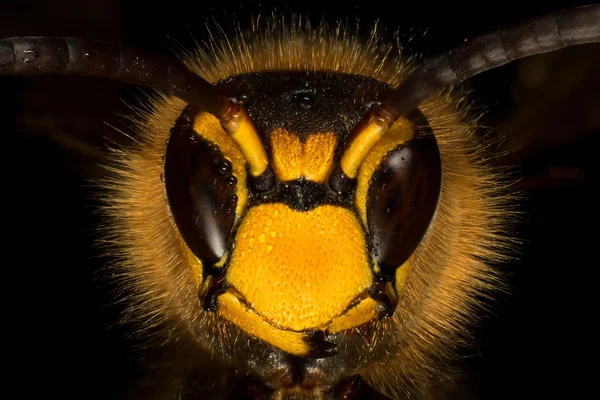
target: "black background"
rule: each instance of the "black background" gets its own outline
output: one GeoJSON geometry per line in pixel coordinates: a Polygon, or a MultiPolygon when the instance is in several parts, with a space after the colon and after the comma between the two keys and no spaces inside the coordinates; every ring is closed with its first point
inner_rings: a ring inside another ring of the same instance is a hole
{"type": "MultiPolygon", "coordinates": [[[[2,331],[2,398],[108,399],[124,394],[130,379],[139,371],[123,329],[115,325],[118,307],[109,307],[109,288],[95,279],[106,260],[99,256],[92,243],[98,218],[93,210],[97,204],[88,180],[99,172],[106,140],[125,140],[108,125],[123,126],[115,114],[128,111],[123,101],[134,104],[138,89],[105,80],[69,77],[1,78],[3,154],[3,196],[2,331]]],[[[553,395],[577,398],[594,389],[598,373],[598,237],[598,152],[600,141],[600,48],[593,44],[530,59],[485,73],[467,83],[479,108],[489,110],[485,125],[508,136],[496,149],[510,152],[495,162],[517,167],[524,178],[518,186],[528,194],[523,206],[528,213],[517,233],[527,243],[521,262],[505,266],[511,271],[512,295],[502,296],[478,332],[477,350],[466,360],[471,372],[466,383],[480,399],[541,398],[553,395]]],[[[64,1],[24,1],[0,4],[0,37],[36,35],[77,36],[126,43],[170,55],[174,39],[186,47],[205,36],[204,23],[214,19],[227,27],[233,18],[240,22],[249,21],[249,15],[275,8],[281,12],[306,14],[314,21],[360,18],[362,26],[369,27],[377,18],[382,27],[417,35],[406,49],[431,55],[458,44],[463,39],[536,15],[585,2],[446,2],[441,5],[425,1],[412,3],[373,1],[320,2],[220,2],[64,1]]]]}

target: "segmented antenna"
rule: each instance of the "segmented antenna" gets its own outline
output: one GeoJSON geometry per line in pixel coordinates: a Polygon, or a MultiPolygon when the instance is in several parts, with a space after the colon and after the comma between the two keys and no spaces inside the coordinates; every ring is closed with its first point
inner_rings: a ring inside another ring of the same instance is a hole
{"type": "Polygon", "coordinates": [[[383,104],[384,109],[397,118],[403,116],[413,110],[422,102],[444,88],[461,82],[478,74],[518,59],[575,45],[600,42],[600,4],[593,4],[557,12],[514,25],[508,28],[482,35],[438,56],[426,61],[395,89],[389,92],[383,104]]]}
{"type": "Polygon", "coordinates": [[[102,77],[161,90],[168,94],[182,99],[200,110],[208,112],[222,119],[231,110],[232,102],[219,94],[214,86],[189,70],[181,63],[157,54],[150,53],[133,47],[70,37],[61,38],[51,37],[16,37],[0,40],[0,75],[19,75],[24,76],[57,74],[102,77]]]}

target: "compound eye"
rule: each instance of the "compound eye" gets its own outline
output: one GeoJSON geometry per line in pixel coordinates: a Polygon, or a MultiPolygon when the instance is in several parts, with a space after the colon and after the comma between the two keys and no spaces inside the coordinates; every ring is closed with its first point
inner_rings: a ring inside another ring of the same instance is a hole
{"type": "Polygon", "coordinates": [[[190,250],[202,261],[211,265],[217,263],[225,253],[232,228],[235,221],[235,211],[237,202],[236,189],[237,180],[233,174],[231,162],[227,160],[216,146],[196,133],[191,124],[179,124],[171,130],[171,136],[168,143],[165,159],[165,181],[167,198],[173,217],[178,229],[190,250]]]}
{"type": "Polygon", "coordinates": [[[437,206],[441,184],[441,162],[436,139],[432,136],[415,138],[392,150],[382,161],[372,176],[367,197],[367,221],[376,260],[384,273],[391,274],[408,259],[415,250],[426,232],[437,206]]]}

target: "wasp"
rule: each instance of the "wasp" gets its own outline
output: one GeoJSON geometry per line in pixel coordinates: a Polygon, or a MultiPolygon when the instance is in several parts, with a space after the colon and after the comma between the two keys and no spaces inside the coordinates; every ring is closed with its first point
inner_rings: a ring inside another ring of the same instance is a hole
{"type": "Polygon", "coordinates": [[[457,344],[468,340],[468,328],[478,314],[482,299],[502,287],[501,278],[491,266],[504,258],[514,243],[510,233],[513,196],[503,174],[486,163],[486,150],[474,134],[476,122],[468,116],[461,97],[444,89],[521,57],[599,41],[599,7],[595,5],[558,12],[471,40],[452,50],[417,65],[407,64],[373,42],[362,43],[337,32],[324,30],[251,32],[212,51],[188,55],[182,64],[135,48],[76,38],[18,37],[0,41],[2,73],[14,75],[62,74],[104,77],[161,90],[148,108],[133,117],[141,139],[128,149],[115,149],[107,169],[111,174],[102,181],[104,224],[100,232],[107,250],[115,256],[115,276],[128,304],[125,318],[155,342],[176,344],[195,355],[185,361],[190,367],[175,393],[216,398],[395,398],[408,393],[426,391],[430,379],[443,371],[457,344]]]}

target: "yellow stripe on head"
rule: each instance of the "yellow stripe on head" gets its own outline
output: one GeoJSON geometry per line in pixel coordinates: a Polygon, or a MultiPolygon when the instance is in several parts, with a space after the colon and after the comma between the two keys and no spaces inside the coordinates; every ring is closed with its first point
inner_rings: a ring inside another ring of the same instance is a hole
{"type": "Polygon", "coordinates": [[[271,136],[271,147],[273,155],[273,165],[274,171],[278,179],[283,182],[295,180],[303,178],[314,182],[321,183],[326,181],[330,174],[333,168],[335,149],[337,142],[337,136],[333,133],[322,133],[310,134],[303,144],[297,135],[290,133],[283,129],[279,128],[274,130],[271,136]]]}

